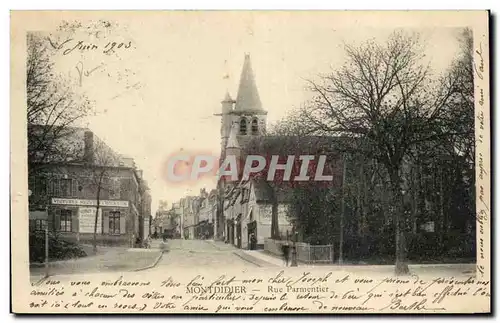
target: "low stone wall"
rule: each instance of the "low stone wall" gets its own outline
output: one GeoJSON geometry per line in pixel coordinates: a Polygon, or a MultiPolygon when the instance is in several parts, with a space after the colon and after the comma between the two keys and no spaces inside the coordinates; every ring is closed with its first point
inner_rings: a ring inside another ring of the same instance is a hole
{"type": "MultiPolygon", "coordinates": [[[[126,234],[118,235],[100,234],[97,234],[96,238],[98,246],[110,246],[131,247],[130,235],[126,234]]],[[[60,232],[57,235],[62,239],[72,242],[83,244],[93,244],[93,233],[80,233],[78,238],[78,233],[60,232]]]]}

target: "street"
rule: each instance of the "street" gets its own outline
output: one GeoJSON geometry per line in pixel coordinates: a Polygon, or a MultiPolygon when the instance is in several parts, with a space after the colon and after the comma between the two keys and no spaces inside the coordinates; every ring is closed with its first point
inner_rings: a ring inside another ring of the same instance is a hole
{"type": "MultiPolygon", "coordinates": [[[[168,267],[178,267],[197,268],[207,266],[211,269],[218,268],[222,269],[226,268],[235,268],[258,267],[253,263],[245,260],[237,255],[238,249],[233,246],[218,241],[204,240],[183,240],[167,240],[168,252],[164,253],[162,258],[158,264],[153,268],[146,271],[149,272],[165,271],[168,267]]],[[[152,244],[152,248],[160,248],[161,240],[155,240],[152,244]]]]}
{"type": "MultiPolygon", "coordinates": [[[[174,272],[206,270],[223,273],[234,270],[239,271],[254,270],[260,272],[273,272],[284,268],[283,261],[260,250],[242,250],[219,241],[205,240],[182,240],[167,240],[167,250],[160,256],[160,251],[163,244],[161,240],[154,240],[150,249],[128,249],[126,254],[122,254],[106,262],[103,257],[110,256],[110,252],[99,256],[83,258],[79,260],[74,260],[59,262],[57,267],[51,268],[51,277],[63,281],[70,281],[76,277],[85,277],[97,279],[110,279],[118,275],[133,275],[135,271],[139,276],[151,279],[161,279],[165,274],[174,272]],[[147,262],[143,259],[146,254],[151,254],[147,262]]],[[[354,275],[384,278],[393,276],[393,265],[358,265],[318,264],[314,265],[300,263],[297,268],[291,267],[286,268],[292,272],[297,270],[330,269],[338,275],[354,275]]],[[[475,264],[445,264],[427,265],[415,264],[410,266],[411,273],[423,278],[448,277],[473,277],[475,273],[475,264]]],[[[43,273],[32,272],[30,279],[32,284],[42,280],[43,273]]]]}
{"type": "MultiPolygon", "coordinates": [[[[219,241],[205,240],[167,240],[168,251],[164,253],[162,258],[157,265],[143,272],[163,272],[169,268],[187,268],[194,269],[202,267],[213,269],[228,270],[226,269],[268,268],[271,270],[286,267],[280,258],[271,255],[261,250],[243,250],[219,241]]],[[[469,276],[475,274],[475,264],[410,264],[411,272],[424,277],[449,276],[469,276]]],[[[308,264],[300,263],[297,267],[304,268],[329,268],[337,272],[354,273],[362,275],[373,275],[378,274],[384,276],[393,274],[393,265],[350,265],[346,264],[342,266],[335,264],[308,264]]],[[[155,240],[151,248],[160,248],[161,240],[155,240]]]]}

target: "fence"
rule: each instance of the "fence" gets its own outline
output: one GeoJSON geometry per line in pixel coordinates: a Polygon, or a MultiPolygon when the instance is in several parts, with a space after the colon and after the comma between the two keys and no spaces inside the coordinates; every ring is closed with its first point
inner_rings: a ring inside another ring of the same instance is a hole
{"type": "MultiPolygon", "coordinates": [[[[307,243],[301,242],[295,243],[297,254],[297,259],[298,261],[310,264],[317,263],[332,263],[334,254],[333,247],[332,245],[311,245],[307,243]]],[[[264,249],[268,252],[277,256],[282,256],[282,246],[288,241],[282,240],[265,239],[264,245],[264,249]]],[[[291,246],[292,244],[290,241],[289,243],[291,246]]]]}

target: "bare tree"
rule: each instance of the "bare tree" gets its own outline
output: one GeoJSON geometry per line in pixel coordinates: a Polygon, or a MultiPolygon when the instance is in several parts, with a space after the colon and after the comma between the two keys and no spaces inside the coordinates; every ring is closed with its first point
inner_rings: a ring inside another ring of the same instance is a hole
{"type": "Polygon", "coordinates": [[[384,166],[389,178],[394,206],[393,215],[396,242],[395,263],[396,274],[407,274],[409,270],[406,262],[405,239],[406,213],[405,206],[408,189],[407,176],[410,167],[411,157],[420,145],[453,134],[451,130],[443,130],[442,121],[443,112],[450,100],[456,80],[449,77],[432,79],[429,68],[424,63],[424,50],[420,44],[418,35],[409,35],[395,31],[384,45],[371,40],[360,46],[346,46],[347,63],[335,72],[320,76],[319,81],[309,81],[309,85],[315,94],[314,98],[304,110],[308,125],[315,131],[327,134],[349,136],[356,140],[355,151],[373,159],[384,166]]]}
{"type": "Polygon", "coordinates": [[[97,232],[101,200],[102,200],[104,196],[108,196],[120,190],[119,184],[115,181],[118,174],[118,168],[120,160],[118,156],[107,146],[101,140],[95,140],[93,149],[90,156],[85,156],[86,161],[90,167],[91,173],[90,171],[89,186],[95,194],[96,204],[93,232],[93,248],[95,253],[97,250],[97,232]]]}
{"type": "Polygon", "coordinates": [[[465,157],[470,172],[474,173],[475,147],[474,124],[474,83],[473,50],[473,37],[471,29],[465,27],[462,31],[458,39],[460,44],[460,50],[459,54],[453,62],[447,76],[451,81],[443,85],[447,86],[446,90],[452,93],[451,98],[447,103],[446,110],[443,118],[446,122],[448,129],[453,131],[456,135],[446,137],[446,142],[451,144],[444,147],[450,147],[456,152],[465,157]]]}
{"type": "Polygon", "coordinates": [[[27,37],[27,65],[26,84],[27,98],[28,150],[29,172],[33,173],[40,169],[45,164],[51,162],[62,162],[75,161],[78,157],[80,149],[74,145],[60,143],[67,138],[71,138],[75,131],[74,125],[91,111],[90,102],[84,95],[72,91],[66,79],[55,71],[53,59],[54,54],[46,38],[39,34],[31,33],[27,37]]]}

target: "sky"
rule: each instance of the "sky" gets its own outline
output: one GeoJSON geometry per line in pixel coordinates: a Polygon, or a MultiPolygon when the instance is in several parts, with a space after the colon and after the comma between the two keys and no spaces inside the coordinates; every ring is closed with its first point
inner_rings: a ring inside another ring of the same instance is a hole
{"type": "Polygon", "coordinates": [[[318,74],[330,71],[341,66],[344,60],[343,47],[345,43],[355,44],[374,38],[382,41],[398,26],[421,34],[432,69],[438,73],[448,66],[457,49],[457,28],[416,28],[409,16],[397,24],[387,24],[386,19],[371,17],[367,19],[327,14],[319,12],[313,16],[309,13],[219,12],[206,13],[194,12],[144,13],[143,20],[123,13],[100,23],[96,17],[78,20],[82,25],[70,32],[53,32],[52,37],[61,45],[56,55],[57,71],[65,75],[75,88],[88,96],[93,102],[96,114],[85,119],[84,123],[117,152],[134,158],[138,167],[142,169],[151,189],[153,201],[152,209],[155,213],[159,199],[167,200],[170,205],[185,195],[197,194],[202,187],[215,188],[215,181],[208,180],[188,185],[168,183],[161,175],[167,157],[181,149],[192,152],[209,152],[217,156],[220,152],[220,117],[213,115],[219,112],[226,90],[235,98],[245,53],[250,54],[263,108],[268,111],[268,124],[282,118],[289,111],[303,103],[309,97],[305,87],[305,79],[314,79],[318,74]],[[114,42],[114,51],[105,52],[114,42]],[[83,45],[95,44],[89,48],[78,46],[83,45]]]}

